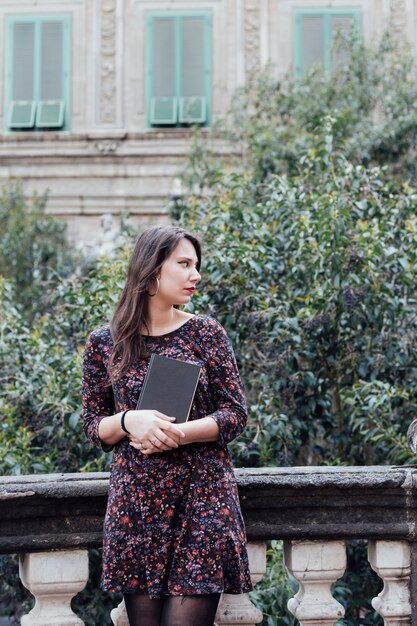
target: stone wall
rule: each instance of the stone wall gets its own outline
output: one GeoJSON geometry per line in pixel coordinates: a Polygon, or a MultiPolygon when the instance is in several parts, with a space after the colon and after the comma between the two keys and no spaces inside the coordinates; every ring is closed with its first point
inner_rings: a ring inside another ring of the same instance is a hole
{"type": "MultiPolygon", "coordinates": [[[[370,564],[384,582],[383,592],[371,600],[373,607],[383,617],[386,626],[417,626],[417,470],[412,466],[400,467],[328,467],[248,468],[236,470],[240,499],[248,536],[251,571],[254,582],[260,581],[265,572],[265,543],[267,539],[285,538],[285,565],[300,584],[299,590],[288,603],[288,608],[304,626],[333,626],[344,614],[344,609],[331,593],[332,584],[343,575],[347,564],[345,540],[349,538],[368,538],[368,556],[370,564]]],[[[107,499],[108,477],[107,473],[7,477],[0,477],[0,553],[21,552],[20,573],[22,582],[37,597],[34,609],[22,619],[22,626],[82,626],[83,622],[71,611],[71,598],[85,586],[88,576],[87,547],[100,545],[103,519],[107,499]]],[[[233,596],[223,595],[216,618],[217,626],[254,626],[262,617],[247,595],[233,596]]],[[[111,615],[114,626],[128,626],[123,602],[111,615]]]]}
{"type": "MultiPolygon", "coordinates": [[[[89,242],[96,237],[101,214],[127,211],[143,222],[167,219],[166,208],[174,179],[183,166],[191,132],[183,128],[167,130],[147,127],[145,106],[146,16],[151,11],[209,11],[212,18],[212,86],[213,120],[223,115],[235,88],[244,83],[249,72],[257,71],[271,61],[278,76],[290,70],[294,62],[294,12],[296,8],[312,7],[311,0],[199,0],[3,0],[0,4],[0,22],[5,30],[9,15],[64,14],[70,16],[72,37],[71,58],[71,119],[69,131],[58,132],[7,132],[4,71],[0,73],[0,183],[11,177],[23,177],[26,193],[50,191],[49,210],[69,223],[69,235],[72,240],[89,242]]],[[[369,42],[391,24],[400,42],[408,40],[414,47],[417,0],[360,0],[354,5],[361,9],[363,38],[369,42]]],[[[0,66],[5,68],[8,42],[7,37],[0,37],[0,66]]],[[[345,0],[331,0],[331,8],[350,6],[345,0]]]]}

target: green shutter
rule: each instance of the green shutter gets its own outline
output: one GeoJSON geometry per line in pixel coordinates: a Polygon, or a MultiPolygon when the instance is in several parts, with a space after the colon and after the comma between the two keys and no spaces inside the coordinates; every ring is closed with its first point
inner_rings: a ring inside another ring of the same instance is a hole
{"type": "Polygon", "coordinates": [[[38,102],[36,120],[36,127],[41,128],[62,128],[64,121],[65,103],[61,100],[54,100],[46,101],[42,100],[38,102]]]}
{"type": "Polygon", "coordinates": [[[152,94],[153,98],[164,97],[177,97],[176,90],[176,54],[175,50],[176,44],[176,22],[175,18],[159,18],[154,20],[154,27],[152,47],[153,71],[152,94]]]}
{"type": "Polygon", "coordinates": [[[150,120],[153,125],[175,125],[177,121],[177,98],[173,97],[155,97],[157,98],[152,98],[151,103],[150,120]]]}
{"type": "Polygon", "coordinates": [[[41,39],[40,43],[41,51],[40,76],[40,91],[39,95],[41,100],[61,100],[63,96],[64,60],[63,39],[63,23],[59,21],[47,21],[41,24],[41,39]]]}
{"type": "Polygon", "coordinates": [[[348,36],[354,26],[356,21],[354,15],[330,15],[330,25],[332,57],[332,66],[342,66],[345,62],[345,52],[337,45],[337,37],[339,33],[344,37],[348,36]]]}
{"type": "Polygon", "coordinates": [[[8,124],[10,128],[17,129],[26,129],[33,128],[35,123],[36,105],[36,101],[13,101],[10,103],[9,114],[9,120],[8,124]]]}
{"type": "Polygon", "coordinates": [[[182,97],[186,97],[205,96],[205,86],[204,82],[205,74],[205,58],[204,35],[204,19],[197,17],[195,18],[183,18],[181,25],[181,56],[180,61],[181,81],[180,88],[182,97]]]}
{"type": "Polygon", "coordinates": [[[147,23],[147,104],[149,124],[154,125],[204,124],[208,122],[211,83],[211,23],[210,16],[204,13],[194,14],[170,14],[149,15],[147,23]]]}
{"type": "Polygon", "coordinates": [[[206,100],[204,97],[194,96],[196,97],[181,98],[179,108],[179,122],[185,124],[202,124],[206,122],[207,115],[206,110],[206,100]]]}
{"type": "Polygon", "coordinates": [[[302,66],[304,72],[314,65],[324,63],[325,47],[325,31],[324,16],[320,15],[308,15],[302,17],[302,66]]]}
{"type": "Polygon", "coordinates": [[[35,100],[35,23],[33,22],[14,23],[12,33],[12,66],[18,71],[13,71],[12,80],[12,89],[11,100],[35,100]]]}
{"type": "Polygon", "coordinates": [[[5,93],[6,108],[9,112],[7,123],[8,128],[13,129],[24,128],[28,129],[67,128],[69,119],[69,98],[70,26],[68,17],[60,16],[31,15],[10,17],[8,21],[8,31],[7,76],[5,93]],[[34,113],[32,103],[36,109],[34,113]]]}
{"type": "Polygon", "coordinates": [[[318,9],[316,10],[301,10],[295,12],[295,70],[296,76],[301,76],[313,65],[322,65],[328,70],[333,64],[339,64],[343,62],[340,52],[334,49],[335,36],[339,29],[346,35],[354,25],[359,26],[360,11],[356,9],[318,9]]]}

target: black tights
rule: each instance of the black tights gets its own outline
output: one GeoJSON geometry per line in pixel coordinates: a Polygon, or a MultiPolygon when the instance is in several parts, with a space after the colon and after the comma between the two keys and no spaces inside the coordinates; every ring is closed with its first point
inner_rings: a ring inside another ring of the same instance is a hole
{"type": "Polygon", "coordinates": [[[209,594],[189,596],[171,596],[154,599],[142,594],[125,594],[124,597],[130,626],[213,626],[215,615],[221,594],[209,594]]]}

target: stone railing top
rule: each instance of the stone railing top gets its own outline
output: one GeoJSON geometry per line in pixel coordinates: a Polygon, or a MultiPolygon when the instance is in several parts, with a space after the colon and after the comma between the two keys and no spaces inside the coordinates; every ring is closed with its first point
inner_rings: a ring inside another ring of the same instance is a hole
{"type": "MultiPolygon", "coordinates": [[[[239,492],[249,540],[263,540],[271,538],[323,538],[356,537],[398,539],[417,539],[417,469],[413,466],[327,467],[245,468],[236,470],[239,492]]],[[[82,546],[97,546],[101,544],[102,525],[107,499],[108,473],[85,474],[60,474],[0,477],[0,553],[82,546]]]]}

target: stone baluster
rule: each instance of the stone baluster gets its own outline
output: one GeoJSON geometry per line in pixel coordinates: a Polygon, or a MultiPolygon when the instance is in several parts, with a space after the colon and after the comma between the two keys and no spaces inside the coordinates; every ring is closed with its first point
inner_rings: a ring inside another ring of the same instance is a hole
{"type": "MultiPolygon", "coordinates": [[[[220,602],[215,621],[217,626],[231,626],[235,625],[244,626],[254,626],[262,621],[263,617],[262,612],[253,605],[249,598],[248,594],[241,594],[237,595],[227,594],[223,594],[220,602]]],[[[266,570],[266,545],[263,543],[249,543],[247,547],[248,551],[252,583],[255,583],[261,580],[266,570]]],[[[124,601],[122,601],[116,608],[111,611],[111,618],[114,626],[129,626],[124,601]]]]}
{"type": "Polygon", "coordinates": [[[69,549],[37,553],[28,553],[20,557],[19,571],[22,583],[35,597],[36,601],[35,605],[31,611],[21,619],[22,626],[83,626],[84,622],[71,610],[71,599],[86,586],[88,578],[88,551],[83,549],[69,549]]]}
{"type": "Polygon", "coordinates": [[[120,604],[115,608],[111,611],[110,616],[114,626],[129,626],[129,622],[128,619],[124,600],[122,600],[120,604]]]}
{"type": "MultiPolygon", "coordinates": [[[[231,626],[235,625],[246,626],[254,626],[262,621],[263,617],[262,612],[252,604],[248,594],[241,594],[237,595],[227,594],[223,594],[220,601],[215,620],[217,626],[231,626]]],[[[251,577],[251,579],[254,585],[263,578],[266,570],[266,543],[250,543],[247,545],[251,577]]]]}
{"type": "Polygon", "coordinates": [[[381,593],[372,600],[372,606],[384,619],[385,626],[411,626],[411,618],[410,587],[411,563],[411,552],[410,543],[403,541],[370,540],[368,544],[368,556],[372,569],[383,579],[384,587],[381,593]]]}
{"type": "Polygon", "coordinates": [[[347,561],[346,556],[346,550],[344,541],[310,541],[298,540],[285,542],[285,564],[287,569],[299,583],[300,587],[296,595],[288,601],[288,609],[299,621],[301,626],[332,626],[336,621],[344,616],[344,607],[331,596],[331,585],[342,576],[346,568],[347,561]]]}

